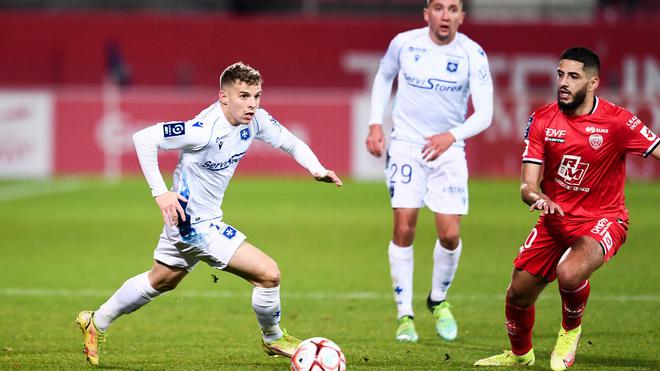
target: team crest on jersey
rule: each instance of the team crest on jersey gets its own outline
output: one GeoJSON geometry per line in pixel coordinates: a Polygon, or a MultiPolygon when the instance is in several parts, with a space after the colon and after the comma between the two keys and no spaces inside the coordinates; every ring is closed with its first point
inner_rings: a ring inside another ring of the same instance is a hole
{"type": "Polygon", "coordinates": [[[458,61],[449,60],[446,67],[446,70],[451,73],[456,73],[458,69],[458,61]]]}
{"type": "Polygon", "coordinates": [[[245,128],[240,131],[240,136],[241,140],[248,140],[250,137],[250,130],[249,128],[245,128]]]}
{"type": "Polygon", "coordinates": [[[595,150],[599,149],[602,146],[603,142],[603,136],[599,134],[593,134],[589,136],[589,143],[591,147],[595,150]]]}

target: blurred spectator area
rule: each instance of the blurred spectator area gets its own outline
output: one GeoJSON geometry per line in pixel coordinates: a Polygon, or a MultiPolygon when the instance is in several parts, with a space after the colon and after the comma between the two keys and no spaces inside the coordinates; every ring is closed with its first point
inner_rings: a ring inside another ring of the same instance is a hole
{"type": "MultiPolygon", "coordinates": [[[[169,12],[190,11],[213,11],[243,14],[266,13],[296,13],[308,15],[395,15],[401,17],[418,16],[426,0],[276,0],[272,1],[254,0],[65,0],[0,0],[0,9],[44,9],[54,11],[80,10],[152,10],[169,12]]],[[[624,20],[649,19],[660,16],[660,0],[464,0],[465,6],[475,21],[499,21],[503,22],[518,21],[528,22],[543,21],[573,22],[578,21],[588,21],[601,18],[612,22],[624,20]]]]}
{"type": "MultiPolygon", "coordinates": [[[[399,32],[423,26],[422,11],[426,0],[184,0],[0,0],[0,177],[47,176],[65,174],[104,174],[109,178],[140,171],[130,138],[133,132],[155,122],[190,118],[216,97],[218,76],[222,68],[240,59],[261,70],[265,80],[264,107],[313,148],[323,163],[339,172],[361,179],[381,179],[383,163],[363,150],[369,116],[370,84],[389,41],[399,32]]],[[[659,0],[464,0],[469,17],[460,29],[486,49],[496,89],[493,125],[484,134],[470,140],[467,155],[472,176],[516,177],[519,173],[522,136],[531,111],[554,98],[557,56],[569,46],[580,45],[593,49],[602,58],[600,96],[634,111],[647,127],[660,134],[660,44],[652,38],[660,33],[659,0]]],[[[303,171],[282,152],[274,152],[265,145],[255,147],[241,164],[241,172],[259,174],[272,170],[277,175],[303,171]]],[[[660,180],[660,163],[639,158],[627,163],[629,176],[660,180]]],[[[177,153],[170,153],[160,163],[169,169],[177,163],[177,153]]],[[[392,125],[388,115],[383,124],[392,125]]]]}

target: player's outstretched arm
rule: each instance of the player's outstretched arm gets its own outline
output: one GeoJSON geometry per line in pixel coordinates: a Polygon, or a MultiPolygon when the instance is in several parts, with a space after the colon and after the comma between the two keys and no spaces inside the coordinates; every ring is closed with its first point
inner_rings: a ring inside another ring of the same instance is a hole
{"type": "Polygon", "coordinates": [[[332,171],[325,168],[320,162],[308,145],[284,128],[278,125],[277,131],[281,142],[279,148],[288,153],[302,166],[310,172],[314,177],[318,181],[337,184],[336,185],[342,187],[343,183],[337,175],[332,171]]]}
{"type": "Polygon", "coordinates": [[[313,174],[315,180],[322,182],[331,183],[333,183],[339,187],[340,187],[344,184],[343,183],[339,177],[332,170],[328,170],[325,174],[325,175],[320,174],[322,173],[317,173],[313,174]]]}
{"type": "Polygon", "coordinates": [[[561,207],[540,191],[539,184],[541,177],[541,165],[533,163],[523,163],[521,174],[521,195],[523,202],[530,206],[530,211],[540,210],[542,215],[552,214],[556,213],[564,217],[564,213],[561,207]]]}

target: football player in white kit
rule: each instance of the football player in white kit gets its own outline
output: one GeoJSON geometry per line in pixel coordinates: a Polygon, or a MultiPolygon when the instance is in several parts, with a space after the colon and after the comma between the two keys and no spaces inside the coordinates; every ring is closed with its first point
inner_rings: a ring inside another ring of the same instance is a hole
{"type": "Polygon", "coordinates": [[[112,322],[122,315],[135,311],[165,292],[174,289],[200,260],[215,268],[233,273],[253,284],[252,305],[261,329],[263,346],[266,353],[272,356],[280,355],[290,357],[300,341],[280,329],[280,272],[275,261],[256,247],[247,242],[245,235],[236,228],[224,222],[221,206],[225,190],[239,162],[255,138],[287,152],[319,181],[342,185],[342,181],[331,171],[324,168],[309,147],[277,122],[270,114],[260,107],[261,77],[258,71],[240,62],[226,68],[220,78],[219,100],[187,122],[165,122],[148,127],[134,134],[133,139],[141,166],[156,202],[161,211],[165,225],[154,253],[154,262],[150,270],[129,279],[97,311],[82,311],[76,319],[83,333],[84,353],[91,364],[99,364],[99,346],[105,339],[106,330],[112,322]],[[181,150],[178,164],[174,172],[172,189],[168,190],[158,167],[157,154],[159,150],[181,150]]]}
{"type": "Polygon", "coordinates": [[[373,84],[369,133],[366,140],[367,150],[377,158],[383,154],[385,147],[382,125],[385,108],[389,99],[394,78],[398,76],[398,84],[392,116],[394,125],[391,135],[391,142],[387,151],[386,182],[390,192],[393,215],[393,236],[388,249],[390,269],[398,315],[397,341],[416,342],[418,338],[414,325],[413,298],[413,242],[419,209],[425,205],[434,212],[437,237],[433,254],[433,277],[427,305],[434,315],[437,335],[446,340],[454,340],[457,335],[457,325],[445,297],[456,272],[462,247],[459,231],[461,216],[468,212],[467,167],[463,140],[478,134],[490,125],[493,113],[493,87],[486,55],[480,46],[458,30],[465,17],[462,0],[428,0],[423,14],[428,26],[398,34],[391,42],[382,60],[373,84]],[[474,112],[466,119],[468,99],[471,94],[474,112]]]}

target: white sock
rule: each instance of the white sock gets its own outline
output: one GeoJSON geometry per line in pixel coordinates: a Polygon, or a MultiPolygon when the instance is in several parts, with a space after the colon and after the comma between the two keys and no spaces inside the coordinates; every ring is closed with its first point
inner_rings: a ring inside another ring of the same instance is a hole
{"type": "Polygon", "coordinates": [[[115,319],[122,315],[131,313],[140,308],[161,294],[151,286],[148,276],[148,272],[144,272],[127,280],[94,314],[94,323],[98,330],[105,331],[115,319]]]}
{"type": "Polygon", "coordinates": [[[431,299],[433,301],[441,301],[445,300],[448,290],[451,285],[457,269],[462,249],[462,241],[460,240],[456,250],[449,250],[443,247],[437,239],[436,241],[433,256],[434,262],[432,282],[431,299]]]}
{"type": "Polygon", "coordinates": [[[280,286],[270,288],[254,287],[252,297],[252,307],[255,313],[263,335],[264,342],[271,342],[280,338],[283,334],[279,326],[279,323],[281,315],[280,294],[280,286]]]}
{"type": "Polygon", "coordinates": [[[394,292],[395,301],[397,306],[397,319],[406,316],[414,316],[412,304],[413,292],[413,270],[414,266],[413,255],[413,246],[403,247],[399,247],[390,241],[388,251],[390,266],[390,270],[394,292]]]}

